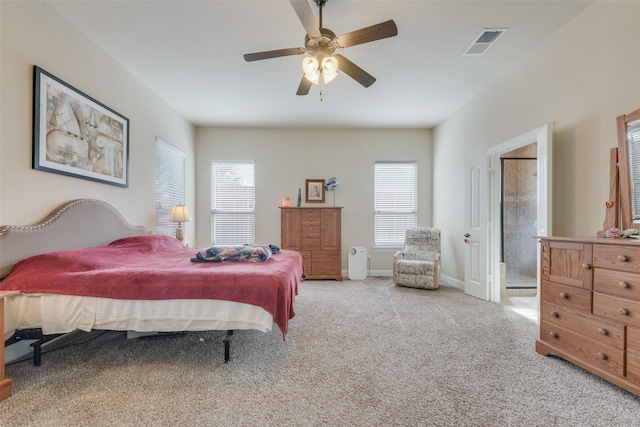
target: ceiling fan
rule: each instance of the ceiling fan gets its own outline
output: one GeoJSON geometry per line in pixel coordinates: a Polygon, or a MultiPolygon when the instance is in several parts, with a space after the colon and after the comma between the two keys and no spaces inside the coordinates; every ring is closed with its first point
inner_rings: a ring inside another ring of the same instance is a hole
{"type": "Polygon", "coordinates": [[[328,0],[313,0],[319,8],[319,26],[307,0],[289,0],[307,33],[305,37],[305,47],[299,47],[245,54],[244,58],[247,62],[292,55],[310,54],[303,59],[302,64],[304,74],[297,90],[296,95],[307,95],[312,85],[318,83],[321,76],[325,84],[334,79],[339,69],[365,87],[371,86],[377,79],[340,54],[335,54],[336,49],[340,49],[386,38],[398,35],[395,21],[390,20],[338,36],[330,30],[322,27],[322,10],[328,0]]]}

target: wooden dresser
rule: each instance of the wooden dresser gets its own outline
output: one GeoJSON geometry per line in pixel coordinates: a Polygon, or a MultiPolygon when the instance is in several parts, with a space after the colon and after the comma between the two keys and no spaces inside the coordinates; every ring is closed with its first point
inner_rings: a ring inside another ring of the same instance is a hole
{"type": "Polygon", "coordinates": [[[329,279],[342,280],[341,265],[341,207],[281,207],[281,248],[299,251],[303,255],[307,279],[329,279]]]}
{"type": "Polygon", "coordinates": [[[540,239],[542,249],[540,309],[540,337],[536,343],[536,351],[544,355],[555,354],[635,394],[640,396],[640,242],[633,239],[591,238],[581,239],[546,237],[540,239]]]}

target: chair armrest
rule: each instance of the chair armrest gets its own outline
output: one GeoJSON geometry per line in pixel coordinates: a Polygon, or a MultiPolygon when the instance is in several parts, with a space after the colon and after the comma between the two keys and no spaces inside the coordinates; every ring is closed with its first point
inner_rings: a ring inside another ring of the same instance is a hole
{"type": "Polygon", "coordinates": [[[396,267],[397,261],[402,260],[404,257],[404,252],[402,251],[397,251],[394,255],[393,259],[392,260],[392,278],[395,283],[396,281],[396,267]]]}

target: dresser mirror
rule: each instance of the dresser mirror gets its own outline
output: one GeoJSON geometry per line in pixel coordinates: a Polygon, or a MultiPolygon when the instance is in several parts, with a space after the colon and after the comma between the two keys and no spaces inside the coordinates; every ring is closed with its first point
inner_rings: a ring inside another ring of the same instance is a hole
{"type": "Polygon", "coordinates": [[[640,229],[640,108],[628,114],[617,117],[618,149],[619,179],[620,191],[620,220],[622,229],[640,229]]]}

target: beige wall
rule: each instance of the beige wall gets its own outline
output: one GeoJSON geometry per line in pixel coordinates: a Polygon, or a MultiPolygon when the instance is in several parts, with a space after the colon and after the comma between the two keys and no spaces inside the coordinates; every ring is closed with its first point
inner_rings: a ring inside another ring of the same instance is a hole
{"type": "Polygon", "coordinates": [[[616,117],[640,107],[640,26],[637,21],[640,14],[640,2],[596,2],[546,42],[527,62],[500,79],[434,130],[434,223],[443,229],[442,274],[464,281],[463,258],[464,208],[464,168],[467,160],[484,154],[488,149],[550,122],[554,122],[553,179],[553,234],[565,236],[593,236],[601,229],[604,218],[604,203],[608,198],[609,149],[616,145],[616,117]]]}
{"type": "MultiPolygon", "coordinates": [[[[370,257],[372,273],[383,270],[390,274],[393,252],[372,252],[373,240],[373,190],[374,162],[378,160],[414,160],[418,162],[419,174],[419,225],[431,225],[431,193],[432,183],[431,130],[285,129],[251,129],[202,127],[196,129],[197,185],[197,245],[204,246],[210,245],[210,159],[254,159],[256,163],[256,243],[280,243],[280,205],[283,196],[290,196],[292,205],[296,204],[298,188],[302,188],[303,207],[305,179],[327,179],[335,175],[345,183],[336,191],[336,206],[343,206],[342,229],[343,270],[347,269],[347,249],[351,246],[365,246],[370,257]]],[[[333,195],[327,192],[325,205],[333,206],[333,195]]],[[[323,206],[315,203],[307,206],[323,206]]]]}
{"type": "MultiPolygon", "coordinates": [[[[1,94],[0,131],[0,224],[27,224],[41,219],[44,213],[67,201],[79,198],[98,198],[112,204],[133,224],[141,224],[152,230],[155,226],[155,140],[157,136],[186,152],[187,156],[187,204],[194,208],[194,170],[193,127],[120,65],[71,26],[44,2],[2,2],[0,4],[0,40],[1,44],[0,85],[1,94]],[[130,187],[123,188],[31,169],[32,142],[33,65],[39,66],[130,119],[130,187]]],[[[193,227],[187,227],[187,241],[194,241],[193,227]]]]}

